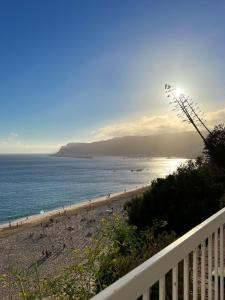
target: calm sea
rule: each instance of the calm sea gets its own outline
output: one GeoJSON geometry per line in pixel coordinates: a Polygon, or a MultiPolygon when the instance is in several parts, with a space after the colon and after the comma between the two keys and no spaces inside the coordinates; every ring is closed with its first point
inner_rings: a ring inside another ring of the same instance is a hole
{"type": "Polygon", "coordinates": [[[176,169],[186,159],[168,158],[133,158],[111,157],[98,157],[91,159],[69,158],[63,158],[44,155],[0,155],[0,223],[26,216],[40,213],[41,210],[48,210],[80,202],[85,200],[136,187],[149,184],[154,178],[164,176],[176,169]]]}

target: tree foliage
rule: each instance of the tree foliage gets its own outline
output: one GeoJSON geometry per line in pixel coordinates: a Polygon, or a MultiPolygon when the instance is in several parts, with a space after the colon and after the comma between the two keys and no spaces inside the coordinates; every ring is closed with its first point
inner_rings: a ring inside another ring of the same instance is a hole
{"type": "Polygon", "coordinates": [[[225,174],[218,168],[210,164],[206,163],[201,159],[194,161],[188,161],[188,163],[178,168],[174,174],[169,175],[165,178],[159,178],[154,181],[148,191],[144,192],[143,196],[132,200],[125,205],[125,208],[128,214],[129,222],[141,229],[151,227],[155,219],[167,220],[167,230],[174,230],[178,235],[183,234],[207,218],[220,209],[220,200],[225,192],[225,174]]]}
{"type": "Polygon", "coordinates": [[[225,168],[225,127],[223,124],[219,124],[221,125],[216,126],[212,132],[208,135],[206,139],[205,144],[204,152],[208,158],[209,159],[220,167],[225,168]]]}

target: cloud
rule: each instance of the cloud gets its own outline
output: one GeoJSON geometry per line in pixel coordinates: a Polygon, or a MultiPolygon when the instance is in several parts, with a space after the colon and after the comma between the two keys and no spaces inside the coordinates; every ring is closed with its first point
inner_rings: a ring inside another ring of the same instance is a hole
{"type": "Polygon", "coordinates": [[[12,132],[10,134],[11,137],[16,138],[19,136],[18,133],[12,132]]]}
{"type": "MultiPolygon", "coordinates": [[[[160,115],[152,117],[143,116],[138,119],[132,120],[125,122],[119,122],[107,125],[96,130],[92,132],[93,140],[98,140],[107,139],[115,137],[119,137],[129,135],[148,135],[164,133],[181,132],[194,130],[191,125],[183,122],[174,115],[160,115]]],[[[221,110],[207,113],[206,116],[207,121],[206,124],[211,128],[220,123],[223,123],[225,119],[225,109],[221,110]]]]}
{"type": "Polygon", "coordinates": [[[3,145],[7,145],[14,144],[12,145],[18,144],[16,145],[20,144],[19,136],[18,133],[12,132],[10,134],[1,140],[0,139],[0,143],[1,147],[3,145]]]}
{"type": "Polygon", "coordinates": [[[214,126],[220,123],[225,123],[225,108],[214,112],[211,112],[207,114],[207,122],[210,126],[214,126]]]}
{"type": "MultiPolygon", "coordinates": [[[[88,140],[93,141],[107,139],[129,135],[147,135],[189,131],[194,130],[190,124],[184,123],[174,114],[170,115],[160,115],[152,117],[150,116],[143,116],[136,119],[125,121],[127,122],[116,122],[100,128],[92,132],[88,140]]],[[[68,143],[68,141],[55,141],[51,143],[50,141],[26,140],[22,139],[17,132],[12,132],[4,138],[0,139],[0,153],[56,153],[62,145],[68,143]]],[[[209,128],[213,128],[217,124],[225,122],[225,108],[220,110],[207,113],[206,116],[207,124],[209,128]]],[[[70,141],[74,141],[72,137],[70,141]]]]}

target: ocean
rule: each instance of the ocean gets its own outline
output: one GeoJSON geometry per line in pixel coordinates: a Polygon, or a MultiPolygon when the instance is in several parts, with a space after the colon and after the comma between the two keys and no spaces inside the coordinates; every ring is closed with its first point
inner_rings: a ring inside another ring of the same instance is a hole
{"type": "Polygon", "coordinates": [[[90,199],[125,190],[150,184],[152,180],[158,177],[163,177],[172,172],[182,163],[187,160],[179,158],[140,158],[106,157],[82,158],[66,158],[43,155],[0,155],[0,223],[6,222],[53,209],[81,202],[90,199]]]}

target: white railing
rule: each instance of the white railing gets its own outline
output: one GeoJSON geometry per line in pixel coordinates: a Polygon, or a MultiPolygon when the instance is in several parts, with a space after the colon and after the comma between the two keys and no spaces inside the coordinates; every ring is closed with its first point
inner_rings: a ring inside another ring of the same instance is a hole
{"type": "Polygon", "coordinates": [[[224,300],[224,236],[225,208],[218,212],[165,248],[136,268],[124,276],[94,297],[91,300],[135,300],[139,298],[143,300],[158,299],[162,300],[169,299],[177,300],[182,299],[186,300],[191,299],[195,300],[200,299],[202,300],[207,299],[224,300]]]}

